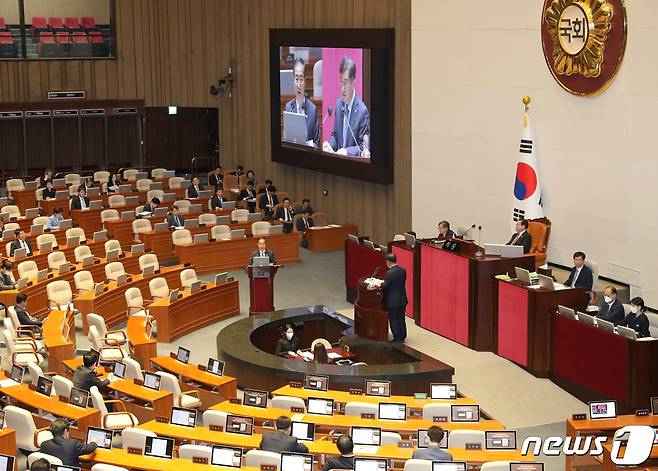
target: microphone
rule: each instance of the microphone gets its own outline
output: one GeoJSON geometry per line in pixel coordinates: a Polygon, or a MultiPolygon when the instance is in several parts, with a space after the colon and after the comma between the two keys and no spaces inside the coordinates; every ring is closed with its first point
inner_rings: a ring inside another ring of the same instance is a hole
{"type": "Polygon", "coordinates": [[[379,272],[381,268],[380,266],[377,266],[374,271],[370,277],[371,278],[375,277],[379,272]]]}
{"type": "MultiPolygon", "coordinates": [[[[363,146],[359,145],[354,133],[352,129],[348,118],[347,123],[348,127],[353,138],[357,146],[360,150],[360,153],[363,153],[363,146]]],[[[347,104],[343,104],[342,109],[343,113],[347,115],[348,106],[347,104]]]]}
{"type": "Polygon", "coordinates": [[[332,108],[330,105],[327,109],[327,112],[322,122],[322,125],[323,127],[326,121],[332,114],[333,109],[332,108]]]}
{"type": "Polygon", "coordinates": [[[471,224],[473,225],[469,228],[463,233],[458,236],[459,238],[463,238],[465,236],[475,228],[476,226],[475,224],[471,224]]]}

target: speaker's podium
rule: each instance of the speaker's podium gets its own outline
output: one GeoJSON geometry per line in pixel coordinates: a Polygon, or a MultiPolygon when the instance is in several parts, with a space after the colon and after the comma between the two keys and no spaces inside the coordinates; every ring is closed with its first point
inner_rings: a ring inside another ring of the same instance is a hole
{"type": "Polygon", "coordinates": [[[264,312],[269,312],[274,311],[274,277],[281,265],[270,265],[260,266],[248,265],[246,269],[250,282],[250,306],[249,311],[251,315],[264,312]]]}
{"type": "Polygon", "coordinates": [[[358,296],[354,304],[355,334],[363,338],[371,340],[384,342],[388,340],[388,314],[383,305],[383,296],[381,288],[373,289],[368,289],[367,277],[362,277],[358,283],[358,296]]]}

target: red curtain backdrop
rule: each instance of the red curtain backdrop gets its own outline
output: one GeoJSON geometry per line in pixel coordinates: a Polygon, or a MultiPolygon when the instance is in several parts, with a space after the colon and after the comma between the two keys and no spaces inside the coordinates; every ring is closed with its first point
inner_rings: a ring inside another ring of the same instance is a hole
{"type": "Polygon", "coordinates": [[[528,294],[525,289],[503,281],[498,281],[498,355],[503,357],[523,366],[527,366],[528,362],[528,353],[527,349],[528,341],[528,294]]]}

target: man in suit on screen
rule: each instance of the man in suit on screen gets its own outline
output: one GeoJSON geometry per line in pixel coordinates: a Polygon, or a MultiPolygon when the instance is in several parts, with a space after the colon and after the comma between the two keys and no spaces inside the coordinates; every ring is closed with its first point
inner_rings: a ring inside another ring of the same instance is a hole
{"type": "Polygon", "coordinates": [[[293,67],[295,94],[295,98],[286,103],[284,110],[289,112],[306,115],[307,139],[307,144],[316,147],[320,147],[320,129],[317,117],[317,109],[315,104],[305,96],[305,90],[306,86],[305,77],[305,64],[303,58],[296,57],[293,67]]]}
{"type": "Polygon", "coordinates": [[[370,157],[369,148],[370,135],[369,122],[369,112],[365,104],[356,94],[355,84],[356,72],[356,65],[350,57],[343,57],[340,64],[339,71],[342,96],[336,101],[334,125],[330,138],[323,143],[323,151],[328,152],[334,152],[342,155],[370,157]]]}
{"type": "Polygon", "coordinates": [[[392,253],[387,253],[385,259],[388,270],[384,278],[384,282],[382,286],[384,305],[388,312],[390,328],[393,335],[393,342],[404,342],[407,335],[405,317],[405,310],[408,303],[405,286],[406,284],[406,270],[398,265],[396,255],[392,253]]]}

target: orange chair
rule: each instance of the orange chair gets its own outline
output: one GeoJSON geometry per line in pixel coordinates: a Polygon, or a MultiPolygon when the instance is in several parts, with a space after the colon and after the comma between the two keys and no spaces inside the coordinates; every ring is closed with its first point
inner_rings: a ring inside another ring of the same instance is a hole
{"type": "Polygon", "coordinates": [[[551,221],[546,218],[538,218],[527,221],[529,222],[528,231],[532,237],[532,246],[528,255],[528,256],[535,256],[535,266],[540,267],[546,263],[546,254],[551,228],[551,221]]]}

